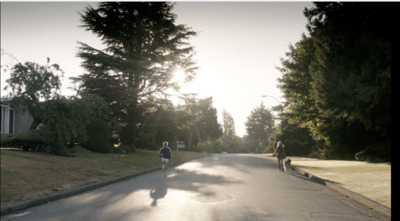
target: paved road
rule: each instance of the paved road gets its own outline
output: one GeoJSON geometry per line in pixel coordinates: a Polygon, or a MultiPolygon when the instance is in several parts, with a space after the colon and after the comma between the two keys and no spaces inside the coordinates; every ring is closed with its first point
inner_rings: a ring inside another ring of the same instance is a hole
{"type": "Polygon", "coordinates": [[[313,182],[298,175],[278,171],[276,162],[262,156],[241,154],[218,154],[188,162],[173,168],[168,168],[168,176],[164,179],[162,171],[158,171],[53,202],[3,217],[1,220],[47,220],[51,221],[72,220],[160,220],[164,221],[173,220],[207,221],[212,220],[242,221],[247,220],[352,220],[386,220],[378,214],[372,214],[369,209],[354,201],[324,186],[313,182]]]}

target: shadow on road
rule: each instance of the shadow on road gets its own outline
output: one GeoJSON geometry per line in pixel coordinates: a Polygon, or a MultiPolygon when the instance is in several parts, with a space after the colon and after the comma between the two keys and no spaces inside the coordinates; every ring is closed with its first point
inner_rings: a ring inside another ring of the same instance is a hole
{"type": "Polygon", "coordinates": [[[253,168],[274,168],[278,169],[278,165],[275,157],[274,160],[270,160],[260,155],[254,154],[215,154],[202,161],[202,166],[206,168],[217,166],[221,164],[221,158],[229,160],[224,160],[223,164],[232,168],[234,168],[243,172],[251,172],[253,168]]]}
{"type": "MultiPolygon", "coordinates": [[[[158,208],[160,199],[165,198],[170,190],[189,191],[195,193],[199,192],[211,185],[222,185],[236,183],[241,181],[232,180],[222,176],[203,173],[194,170],[170,167],[166,178],[163,177],[163,171],[156,171],[146,175],[141,176],[97,189],[68,199],[64,203],[66,209],[78,213],[91,213],[95,217],[102,217],[103,214],[113,214],[117,213],[116,219],[121,218],[128,217],[133,214],[143,214],[143,217],[149,211],[155,208],[158,208]],[[132,206],[132,202],[142,204],[147,201],[147,206],[132,206]],[[93,210],[100,207],[104,209],[100,210],[93,210]],[[93,206],[88,207],[89,204],[93,206]]],[[[48,218],[55,219],[61,218],[60,213],[55,212],[48,218]]]]}
{"type": "Polygon", "coordinates": [[[167,193],[167,191],[166,180],[164,179],[159,182],[159,185],[150,190],[150,196],[153,200],[151,204],[153,207],[157,206],[157,200],[165,197],[167,193]]]}

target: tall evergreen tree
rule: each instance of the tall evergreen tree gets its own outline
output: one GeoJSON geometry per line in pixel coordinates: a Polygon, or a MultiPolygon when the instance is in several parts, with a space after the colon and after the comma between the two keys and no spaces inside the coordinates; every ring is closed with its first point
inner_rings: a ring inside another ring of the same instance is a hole
{"type": "Polygon", "coordinates": [[[83,59],[83,66],[87,72],[74,80],[81,83],[80,88],[80,93],[96,93],[103,97],[110,105],[114,114],[125,126],[122,132],[130,139],[123,139],[122,142],[132,146],[134,141],[133,137],[137,136],[136,132],[142,115],[156,99],[167,96],[166,90],[170,88],[178,89],[179,85],[171,81],[174,71],[178,68],[184,69],[187,81],[191,80],[195,75],[196,68],[193,59],[193,49],[187,41],[190,37],[196,36],[195,32],[185,25],[175,25],[175,16],[172,12],[173,4],[160,2],[100,2],[98,8],[87,7],[81,15],[83,23],[82,27],[100,37],[105,48],[101,49],[94,48],[87,44],[80,42],[78,56],[83,59]]]}
{"type": "Polygon", "coordinates": [[[247,137],[247,141],[250,146],[250,150],[255,150],[253,151],[259,152],[256,150],[263,151],[269,137],[273,133],[274,127],[274,120],[271,111],[265,107],[265,106],[262,102],[261,105],[255,108],[248,117],[246,123],[245,123],[248,136],[247,137]]]}
{"type": "Polygon", "coordinates": [[[186,97],[184,100],[185,104],[177,108],[176,117],[176,122],[178,130],[177,138],[180,140],[184,140],[189,150],[190,149],[195,150],[200,143],[205,143],[209,141],[214,141],[222,136],[222,129],[220,125],[217,120],[217,110],[213,106],[212,97],[202,99],[198,99],[194,97],[186,97]]]}
{"type": "Polygon", "coordinates": [[[282,61],[280,85],[286,99],[287,112],[284,117],[288,117],[289,123],[297,123],[308,128],[312,134],[315,141],[325,147],[325,156],[331,155],[352,156],[357,152],[368,146],[379,144],[380,152],[388,153],[387,149],[390,145],[391,127],[391,115],[390,111],[391,103],[391,33],[390,29],[382,28],[381,24],[392,20],[392,4],[370,3],[315,3],[315,8],[307,9],[303,12],[309,21],[308,28],[311,37],[303,36],[302,40],[291,47],[286,59],[282,61]]]}
{"type": "Polygon", "coordinates": [[[223,135],[224,137],[228,137],[236,135],[235,129],[235,125],[234,120],[230,113],[225,110],[224,109],[222,113],[223,119],[223,135]]]}
{"type": "Polygon", "coordinates": [[[223,121],[223,148],[226,150],[230,149],[236,134],[235,131],[235,127],[234,120],[230,113],[225,110],[224,109],[222,113],[223,121]]]}
{"type": "Polygon", "coordinates": [[[310,67],[315,58],[315,51],[312,39],[303,35],[301,40],[294,45],[290,45],[289,49],[290,51],[286,53],[286,59],[281,59],[282,67],[278,68],[282,72],[282,77],[278,79],[279,83],[278,87],[282,90],[285,98],[286,111],[283,117],[288,119],[289,123],[294,124],[301,124],[308,127],[313,131],[316,139],[318,136],[318,132],[314,129],[318,126],[316,119],[321,118],[319,111],[315,103],[312,87],[313,83],[310,67]]]}
{"type": "Polygon", "coordinates": [[[314,97],[319,109],[325,114],[333,115],[344,119],[349,122],[359,122],[365,125],[366,129],[375,131],[388,138],[391,132],[391,34],[393,29],[381,25],[393,21],[394,15],[393,5],[386,3],[360,3],[356,2],[334,3],[318,2],[315,8],[305,10],[305,14],[309,22],[308,27],[314,43],[316,56],[311,68],[313,83],[314,97]]]}

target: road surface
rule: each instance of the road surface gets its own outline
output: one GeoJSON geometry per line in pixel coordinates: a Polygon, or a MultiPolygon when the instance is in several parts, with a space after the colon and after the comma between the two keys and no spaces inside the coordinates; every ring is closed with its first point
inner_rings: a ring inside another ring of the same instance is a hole
{"type": "Polygon", "coordinates": [[[293,173],[279,172],[276,161],[269,158],[254,154],[216,154],[211,156],[198,159],[168,169],[166,179],[161,170],[143,175],[134,178],[43,205],[27,209],[17,214],[10,214],[0,220],[41,220],[46,221],[119,220],[130,221],[134,220],[189,221],[207,221],[220,220],[226,221],[269,220],[347,220],[386,220],[378,214],[372,214],[369,209],[337,192],[293,173]]]}

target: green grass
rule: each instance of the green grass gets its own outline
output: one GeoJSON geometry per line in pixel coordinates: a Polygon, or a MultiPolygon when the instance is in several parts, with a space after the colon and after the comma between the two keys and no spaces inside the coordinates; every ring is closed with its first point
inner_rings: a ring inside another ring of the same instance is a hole
{"type": "MultiPolygon", "coordinates": [[[[76,146],[71,157],[63,157],[50,154],[35,152],[26,152],[14,149],[1,148],[1,206],[12,204],[22,201],[28,200],[65,190],[101,181],[120,176],[126,175],[161,166],[160,160],[156,151],[142,150],[138,150],[134,153],[122,154],[105,154],[93,152],[79,146],[76,146]]],[[[198,153],[182,151],[173,151],[171,163],[177,163],[188,160],[207,155],[206,153],[198,153]]]]}
{"type": "Polygon", "coordinates": [[[329,160],[321,160],[310,158],[290,157],[292,160],[292,166],[300,168],[314,175],[332,182],[342,187],[366,197],[391,208],[391,163],[372,163],[360,161],[329,160]]]}

